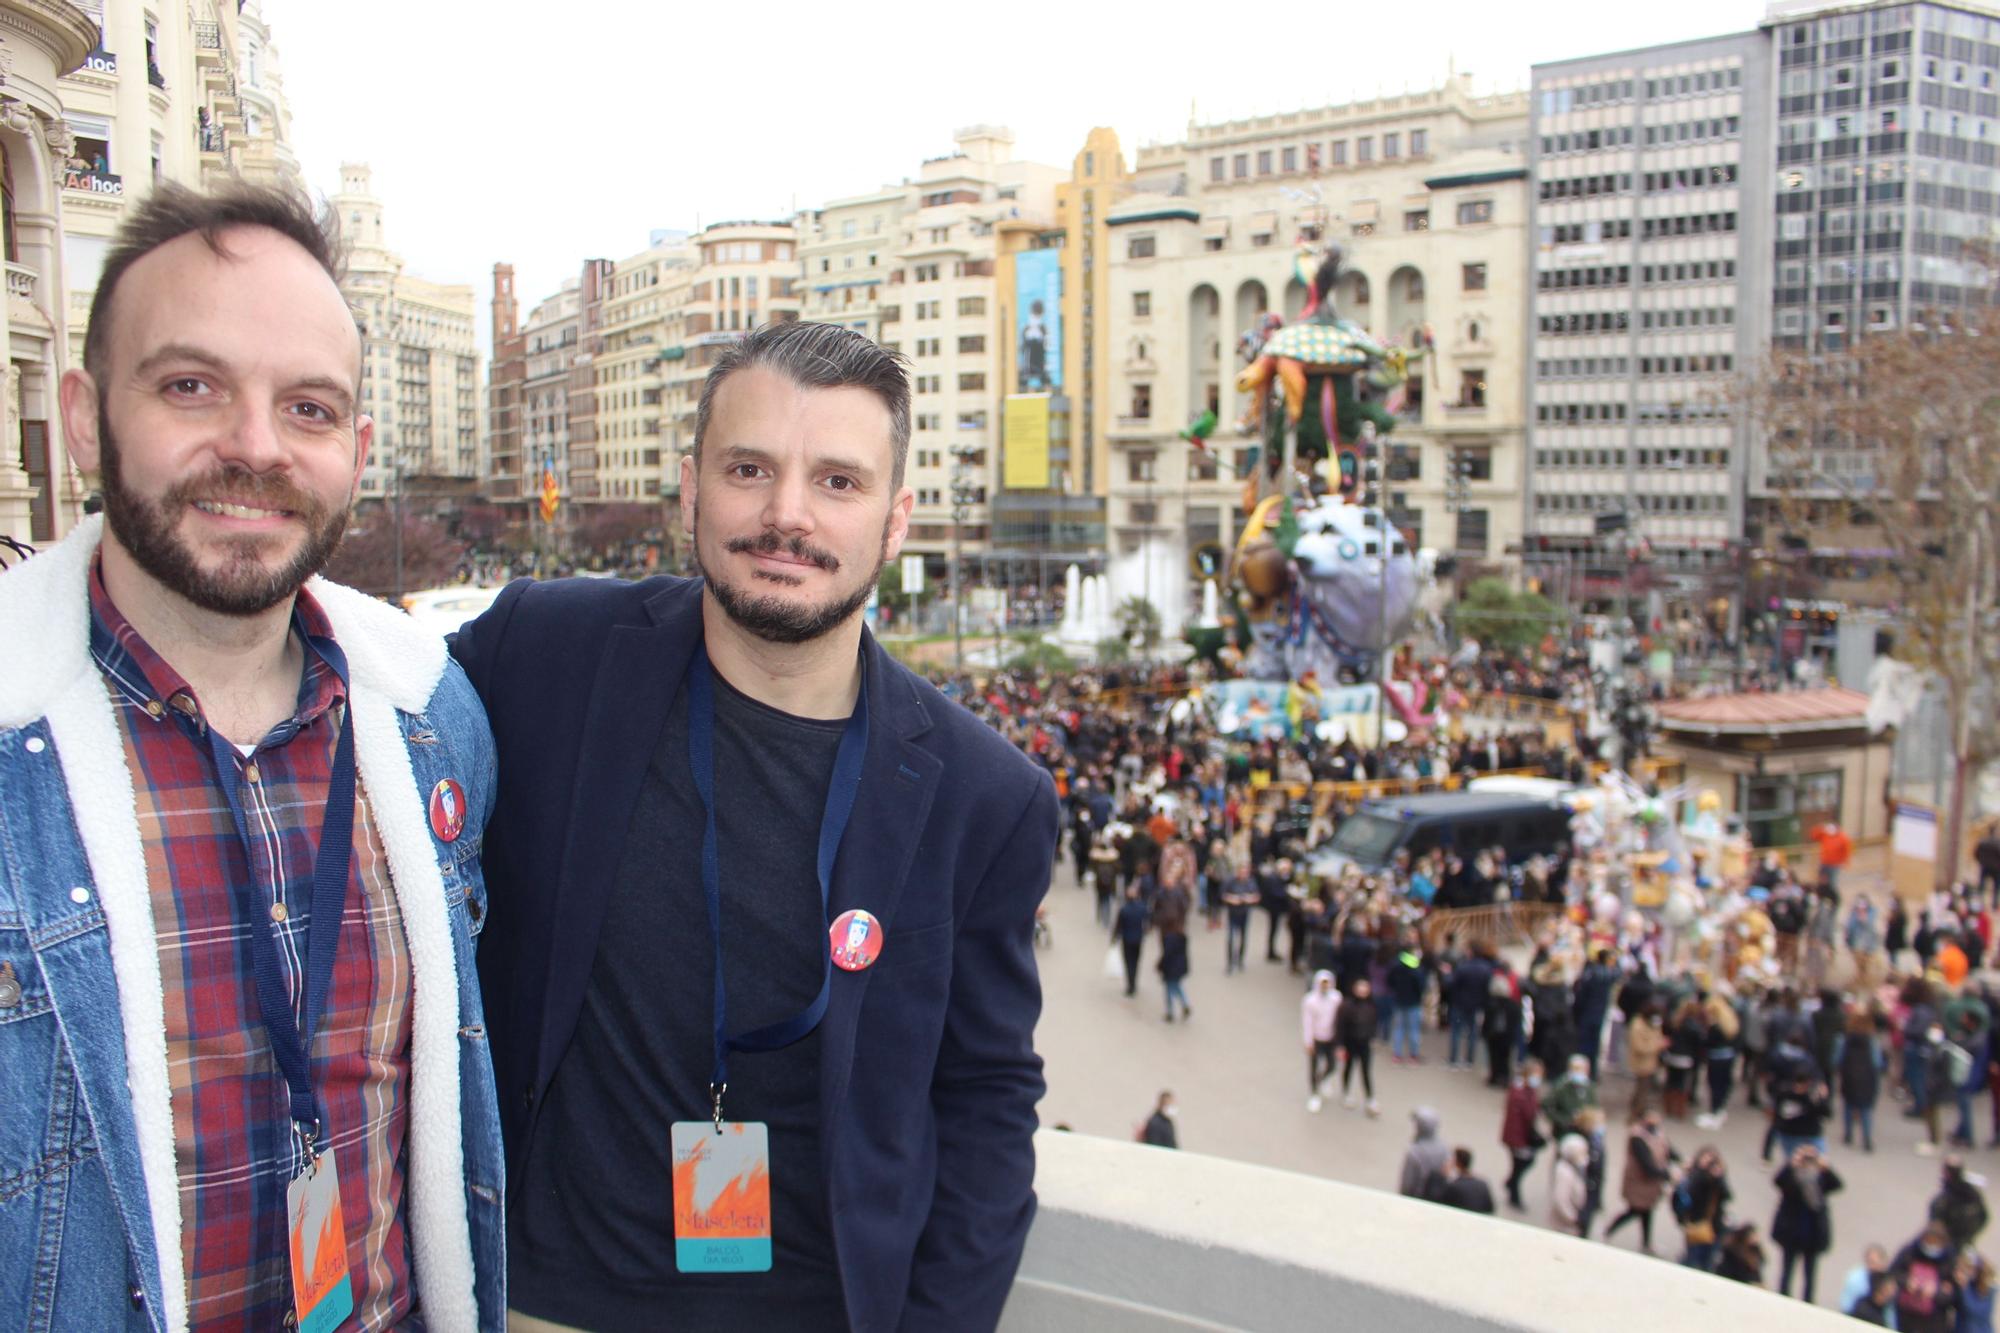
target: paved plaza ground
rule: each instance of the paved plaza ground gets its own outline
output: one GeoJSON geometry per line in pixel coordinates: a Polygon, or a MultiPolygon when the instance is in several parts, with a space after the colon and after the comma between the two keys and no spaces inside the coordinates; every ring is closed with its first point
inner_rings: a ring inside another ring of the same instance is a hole
{"type": "MultiPolygon", "coordinates": [[[[1498,1138],[1502,1095],[1484,1087],[1484,1074],[1445,1069],[1446,1034],[1426,1031],[1424,1066],[1396,1066],[1383,1046],[1374,1057],[1380,1119],[1343,1109],[1336,1095],[1319,1114],[1309,1114],[1298,1005],[1305,981],[1262,959],[1266,916],[1254,912],[1247,973],[1224,976],[1224,931],[1207,931],[1198,916],[1191,923],[1190,1021],[1165,1024],[1154,941],[1147,941],[1139,996],[1129,1000],[1103,970],[1109,935],[1093,921],[1093,895],[1078,889],[1065,856],[1049,898],[1053,943],[1040,954],[1045,1005],[1037,1036],[1050,1088],[1040,1110],[1044,1126],[1065,1123],[1078,1132],[1130,1140],[1163,1087],[1177,1093],[1182,1148],[1394,1191],[1414,1107],[1427,1104],[1441,1111],[1445,1140],[1474,1150],[1475,1172],[1491,1181],[1502,1211],[1494,1225],[1546,1225],[1551,1158],[1545,1150],[1524,1189],[1528,1212],[1510,1213],[1500,1188],[1509,1163],[1498,1138]]],[[[1938,1163],[1914,1153],[1921,1131],[1886,1094],[1877,1109],[1876,1153],[1841,1148],[1835,1123],[1830,1157],[1847,1188],[1833,1199],[1834,1245],[1820,1266],[1818,1302],[1834,1305],[1842,1279],[1870,1241],[1896,1247],[1915,1236],[1936,1183],[1938,1163]]],[[[1767,1238],[1778,1195],[1758,1157],[1765,1125],[1762,1113],[1745,1108],[1739,1089],[1726,1124],[1713,1132],[1670,1121],[1667,1135],[1686,1158],[1705,1142],[1718,1145],[1728,1162],[1734,1215],[1756,1222],[1769,1250],[1767,1285],[1775,1288],[1779,1255],[1767,1238]]],[[[1606,1208],[1594,1234],[1623,1207],[1616,1196],[1624,1162],[1629,1079],[1608,1071],[1603,1094],[1613,1114],[1607,1138],[1606,1208]]],[[[1677,1259],[1681,1242],[1665,1201],[1655,1213],[1655,1249],[1677,1259]]],[[[2000,1155],[1982,1148],[1969,1155],[1973,1171],[1994,1171],[2000,1155]]],[[[1975,1104],[1980,1143],[1991,1130],[1989,1102],[1975,1104]]],[[[1637,1225],[1627,1225],[1612,1243],[1635,1250],[1639,1243],[1637,1225]]],[[[1339,1244],[1338,1218],[1329,1218],[1328,1244],[1339,1244]]],[[[1991,1229],[1982,1240],[1990,1256],[1996,1243],[1991,1229]]]]}

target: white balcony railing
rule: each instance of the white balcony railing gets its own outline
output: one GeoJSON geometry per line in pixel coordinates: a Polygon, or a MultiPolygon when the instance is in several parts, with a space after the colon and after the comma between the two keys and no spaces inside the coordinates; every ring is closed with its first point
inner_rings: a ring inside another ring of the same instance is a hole
{"type": "Polygon", "coordinates": [[[37,298],[38,274],[32,269],[19,264],[10,262],[5,265],[8,297],[18,298],[31,303],[37,298]]]}
{"type": "Polygon", "coordinates": [[[1002,1333],[1183,1333],[1198,1329],[1343,1329],[1446,1333],[1656,1333],[1700,1329],[1829,1331],[1857,1327],[1835,1313],[1675,1264],[1544,1230],[1314,1177],[1106,1139],[1046,1131],[1036,1136],[1039,1209],[1001,1326],[1002,1333]]]}

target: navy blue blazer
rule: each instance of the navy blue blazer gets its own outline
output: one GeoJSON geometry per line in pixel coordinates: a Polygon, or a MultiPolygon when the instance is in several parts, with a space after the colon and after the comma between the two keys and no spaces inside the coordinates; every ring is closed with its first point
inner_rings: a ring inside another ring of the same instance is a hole
{"type": "MultiPolygon", "coordinates": [[[[863,637],[871,722],[862,785],[831,881],[829,915],[864,907],[884,921],[886,944],[879,963],[858,973],[835,970],[822,1032],[821,1157],[848,1314],[855,1330],[992,1328],[1009,1292],[1034,1210],[1032,1134],[1045,1081],[1031,1041],[1041,999],[1032,945],[1033,912],[1050,882],[1059,813],[1051,779],[1004,739],[863,637]]],[[[500,786],[482,850],[490,913],[478,950],[510,1178],[517,1179],[530,1124],[574,1033],[634,803],[701,631],[701,581],[661,577],[633,583],[606,580],[518,581],[454,639],[453,650],[486,705],[498,747],[500,786]]]]}

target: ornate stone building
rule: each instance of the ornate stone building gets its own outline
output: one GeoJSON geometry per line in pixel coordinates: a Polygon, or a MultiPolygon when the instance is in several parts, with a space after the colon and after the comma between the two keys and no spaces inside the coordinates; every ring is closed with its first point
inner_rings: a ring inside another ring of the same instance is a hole
{"type": "Polygon", "coordinates": [[[165,179],[202,186],[233,175],[300,184],[277,57],[259,0],[235,4],[204,0],[154,11],[136,0],[0,0],[0,156],[5,162],[4,248],[7,269],[8,417],[0,447],[0,537],[41,545],[58,538],[79,518],[89,486],[67,462],[55,406],[56,382],[64,369],[80,364],[89,308],[111,236],[129,203],[165,179]]]}

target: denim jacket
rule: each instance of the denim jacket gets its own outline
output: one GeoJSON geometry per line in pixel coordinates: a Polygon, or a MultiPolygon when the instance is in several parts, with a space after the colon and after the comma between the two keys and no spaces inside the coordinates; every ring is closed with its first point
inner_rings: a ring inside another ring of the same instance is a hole
{"type": "MultiPolygon", "coordinates": [[[[0,577],[0,1328],[181,1331],[188,1319],[161,980],[131,775],[105,684],[88,652],[87,576],[102,524],[89,519],[57,546],[0,577]]],[[[473,958],[486,907],[478,855],[495,790],[495,751],[482,707],[442,642],[390,606],[319,580],[312,585],[349,660],[357,762],[392,872],[410,953],[413,993],[405,1204],[418,1300],[431,1330],[499,1330],[504,1322],[503,1160],[492,1070],[473,958]],[[426,795],[447,776],[463,786],[470,808],[460,837],[444,843],[428,825],[426,795]]]]}

